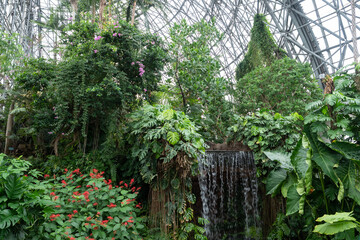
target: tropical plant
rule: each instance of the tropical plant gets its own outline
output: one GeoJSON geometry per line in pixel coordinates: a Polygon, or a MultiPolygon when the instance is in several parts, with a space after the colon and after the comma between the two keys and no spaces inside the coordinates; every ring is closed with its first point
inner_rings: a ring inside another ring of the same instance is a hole
{"type": "Polygon", "coordinates": [[[353,212],[344,212],[338,213],[337,211],[337,213],[330,215],[325,214],[325,215],[315,220],[318,222],[324,222],[322,221],[326,222],[315,226],[314,232],[316,232],[320,234],[331,235],[342,233],[346,234],[345,236],[344,234],[344,239],[355,239],[355,232],[353,231],[347,231],[350,230],[354,230],[355,228],[359,229],[360,225],[360,224],[355,218],[351,216],[353,212]]]}
{"type": "Polygon", "coordinates": [[[326,139],[360,143],[360,94],[356,89],[356,85],[354,80],[355,75],[347,73],[346,69],[339,72],[333,76],[333,80],[329,75],[326,79],[328,84],[334,85],[334,89],[332,89],[331,94],[326,94],[323,99],[308,104],[307,109],[305,109],[311,113],[305,119],[305,123],[307,124],[311,123],[311,130],[326,139]]]}
{"type": "Polygon", "coordinates": [[[276,59],[280,59],[286,56],[286,52],[282,49],[277,46],[273,37],[269,29],[269,24],[263,14],[256,14],[254,17],[254,22],[253,27],[251,30],[251,36],[250,41],[248,47],[248,51],[245,55],[244,59],[239,63],[236,69],[236,80],[240,79],[248,73],[249,73],[259,66],[270,66],[276,59]]]}
{"type": "Polygon", "coordinates": [[[41,208],[38,202],[38,197],[41,193],[41,191],[35,190],[34,187],[36,183],[36,178],[38,178],[40,173],[36,170],[30,170],[31,164],[25,160],[9,158],[4,154],[0,154],[0,238],[9,240],[16,239],[29,239],[27,235],[27,229],[33,227],[38,220],[42,218],[40,214],[41,208]]]}
{"type": "Polygon", "coordinates": [[[237,112],[241,114],[253,113],[262,109],[268,109],[286,115],[296,112],[304,116],[305,112],[305,105],[310,102],[321,98],[321,90],[317,85],[316,81],[312,78],[312,71],[309,64],[300,63],[286,56],[286,52],[278,47],[269,29],[269,25],[264,15],[258,13],[254,18],[254,24],[251,30],[251,38],[249,44],[248,51],[243,59],[238,65],[236,69],[236,88],[234,92],[234,97],[237,103],[237,112]]]}
{"type": "Polygon", "coordinates": [[[144,230],[143,219],[136,216],[142,206],[135,199],[140,188],[135,187],[133,178],[128,184],[122,181],[118,184],[104,178],[103,175],[105,173],[93,168],[89,175],[82,174],[78,168],[72,171],[65,169],[65,173],[59,176],[49,177],[38,186],[39,189],[45,189],[40,201],[45,207],[44,214],[46,221],[39,229],[40,233],[47,239],[86,239],[90,238],[113,239],[142,239],[141,232],[144,230]]]}
{"type": "Polygon", "coordinates": [[[110,127],[120,125],[124,115],[142,103],[142,99],[152,100],[151,92],[157,89],[157,85],[160,80],[160,71],[164,65],[165,51],[160,47],[161,41],[157,36],[145,34],[123,21],[114,21],[104,24],[101,29],[95,24],[90,23],[85,15],[84,18],[69,25],[65,28],[62,40],[64,48],[58,50],[63,59],[58,63],[41,60],[29,62],[21,75],[17,80],[17,89],[21,92],[20,97],[29,112],[35,113],[29,128],[40,130],[44,135],[42,139],[53,147],[55,155],[66,155],[65,149],[78,150],[84,155],[93,150],[97,150],[106,140],[108,136],[113,136],[110,132],[110,127]],[[35,81],[35,88],[28,87],[35,81]]]}
{"type": "Polygon", "coordinates": [[[235,124],[229,128],[229,137],[228,141],[235,141],[240,142],[249,147],[254,153],[254,157],[257,165],[259,166],[258,171],[258,176],[267,174],[268,169],[271,169],[275,167],[274,162],[268,160],[268,159],[264,154],[265,151],[277,151],[281,150],[286,152],[290,152],[295,148],[296,144],[300,138],[303,125],[303,117],[296,113],[294,113],[288,116],[282,116],[281,114],[268,111],[261,112],[257,112],[250,115],[241,116],[237,115],[234,116],[234,120],[235,124]]]}
{"type": "MultiPolygon", "coordinates": [[[[344,73],[335,78],[335,89],[324,96],[324,100],[308,104],[310,109],[316,107],[314,112],[310,113],[305,120],[307,124],[304,129],[302,138],[291,155],[283,152],[264,152],[270,159],[280,162],[280,168],[272,170],[266,181],[268,194],[276,194],[280,192],[286,199],[286,215],[298,214],[303,215],[313,220],[307,225],[313,227],[307,230],[309,235],[313,229],[316,218],[325,214],[331,214],[337,212],[352,212],[360,203],[360,194],[358,176],[360,157],[360,148],[357,130],[358,126],[357,119],[359,115],[358,108],[357,93],[351,76],[344,73]]],[[[325,234],[336,234],[337,239],[354,235],[353,223],[343,215],[334,215],[332,224],[328,217],[320,218],[319,221],[326,220],[325,225],[320,225],[313,231],[325,234]],[[324,226],[328,226],[328,231],[324,231],[324,226]],[[342,216],[339,220],[333,220],[342,216]]],[[[354,212],[356,218],[358,213],[354,212]]],[[[330,76],[327,81],[331,81],[330,76]]]]}
{"type": "MultiPolygon", "coordinates": [[[[132,165],[135,169],[139,169],[144,181],[151,185],[150,217],[152,218],[152,226],[161,228],[162,232],[169,233],[174,237],[181,231],[187,222],[191,221],[193,217],[193,211],[190,204],[195,203],[195,197],[191,192],[191,176],[197,173],[197,159],[200,154],[204,154],[205,149],[204,141],[201,136],[197,131],[198,127],[182,112],[173,110],[170,106],[160,105],[153,106],[146,105],[130,115],[130,140],[132,156],[134,160],[128,166],[132,165]]],[[[200,237],[203,231],[195,234],[200,237]]],[[[187,234],[187,230],[183,234],[187,234]]]]}
{"type": "Polygon", "coordinates": [[[306,113],[305,108],[306,104],[318,99],[321,99],[321,90],[314,79],[312,77],[312,70],[309,64],[298,63],[296,60],[286,57],[278,60],[274,60],[270,66],[261,66],[261,65],[245,75],[237,81],[235,97],[239,103],[236,110],[242,114],[252,113],[260,109],[268,109],[286,115],[296,112],[302,115],[306,113]]]}
{"type": "Polygon", "coordinates": [[[222,36],[215,26],[215,20],[213,19],[209,22],[204,21],[190,25],[183,19],[179,24],[175,24],[170,30],[170,43],[168,48],[170,59],[170,65],[167,72],[168,78],[166,84],[163,88],[167,93],[169,102],[178,110],[184,111],[198,125],[202,127],[201,132],[207,140],[223,142],[226,137],[226,128],[231,125],[229,123],[232,107],[232,103],[225,98],[230,94],[230,81],[220,76],[221,65],[218,58],[212,56],[211,51],[212,46],[216,45],[222,36]]]}

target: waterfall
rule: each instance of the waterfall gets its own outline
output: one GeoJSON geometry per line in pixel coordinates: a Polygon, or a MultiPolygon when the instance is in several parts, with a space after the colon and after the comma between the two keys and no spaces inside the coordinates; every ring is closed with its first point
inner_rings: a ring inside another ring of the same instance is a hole
{"type": "Polygon", "coordinates": [[[235,239],[237,240],[242,239],[246,240],[251,239],[256,239],[257,231],[259,227],[258,219],[259,215],[258,208],[258,200],[257,195],[258,189],[255,166],[252,152],[228,151],[208,151],[205,156],[199,160],[199,168],[200,172],[199,179],[200,191],[202,203],[202,212],[203,218],[207,219],[210,223],[205,226],[206,234],[208,240],[235,239]]]}

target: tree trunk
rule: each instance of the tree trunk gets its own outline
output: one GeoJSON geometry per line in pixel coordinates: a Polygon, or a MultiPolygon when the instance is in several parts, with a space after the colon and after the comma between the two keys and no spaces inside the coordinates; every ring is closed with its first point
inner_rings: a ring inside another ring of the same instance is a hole
{"type": "Polygon", "coordinates": [[[15,103],[13,100],[10,106],[7,122],[6,129],[6,134],[4,152],[5,154],[9,154],[9,148],[11,144],[10,136],[11,136],[13,124],[13,114],[10,113],[14,110],[15,103]]]}
{"type": "Polygon", "coordinates": [[[136,4],[136,0],[134,0],[132,11],[132,16],[131,25],[133,26],[134,25],[135,17],[136,4]]]}

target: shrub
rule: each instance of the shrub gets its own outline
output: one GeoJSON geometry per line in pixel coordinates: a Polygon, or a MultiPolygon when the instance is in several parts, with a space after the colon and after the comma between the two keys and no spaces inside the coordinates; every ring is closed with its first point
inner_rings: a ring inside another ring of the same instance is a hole
{"type": "Polygon", "coordinates": [[[45,190],[41,202],[45,205],[44,213],[46,220],[45,224],[39,230],[45,238],[49,239],[53,238],[60,239],[141,239],[139,231],[145,227],[142,223],[143,219],[136,216],[141,207],[140,203],[136,203],[135,199],[140,189],[133,186],[134,179],[127,183],[122,181],[118,184],[114,184],[111,180],[106,180],[103,176],[104,172],[100,172],[96,169],[92,170],[89,175],[82,174],[79,169],[72,171],[65,169],[65,173],[60,176],[55,176],[51,177],[47,175],[47,179],[41,183],[39,187],[45,190]]]}
{"type": "Polygon", "coordinates": [[[41,209],[37,201],[37,197],[40,193],[40,190],[36,190],[34,189],[36,178],[40,174],[38,171],[34,170],[29,171],[27,176],[23,174],[28,171],[31,165],[29,162],[19,159],[15,159],[8,157],[4,154],[0,154],[0,239],[26,239],[26,229],[34,225],[41,217],[40,213],[41,209]]]}

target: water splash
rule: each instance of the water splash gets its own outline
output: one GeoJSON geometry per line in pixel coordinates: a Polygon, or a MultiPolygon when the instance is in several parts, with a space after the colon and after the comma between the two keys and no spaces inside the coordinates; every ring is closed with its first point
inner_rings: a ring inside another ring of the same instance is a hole
{"type": "Polygon", "coordinates": [[[203,217],[211,222],[205,226],[206,233],[208,240],[233,239],[237,240],[242,239],[246,240],[255,238],[256,232],[259,226],[258,219],[259,214],[258,209],[258,200],[257,196],[258,188],[256,174],[256,170],[252,153],[248,152],[230,151],[222,152],[208,151],[205,157],[199,161],[199,167],[200,173],[199,180],[202,204],[202,209],[203,217]]]}

